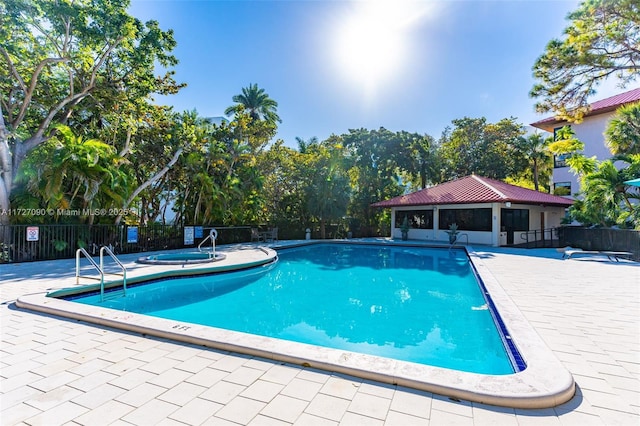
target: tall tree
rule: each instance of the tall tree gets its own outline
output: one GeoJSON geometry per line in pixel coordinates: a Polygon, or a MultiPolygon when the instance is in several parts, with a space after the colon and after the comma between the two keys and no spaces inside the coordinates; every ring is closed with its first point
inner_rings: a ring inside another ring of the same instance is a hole
{"type": "Polygon", "coordinates": [[[177,169],[171,176],[176,183],[178,216],[181,223],[229,224],[236,225],[257,222],[263,215],[264,197],[261,190],[264,180],[262,169],[258,167],[258,156],[262,151],[267,140],[274,136],[275,127],[263,121],[253,121],[246,112],[239,112],[232,122],[202,127],[197,131],[196,143],[191,144],[177,169]]]}
{"type": "Polygon", "coordinates": [[[540,191],[540,181],[541,173],[544,173],[545,177],[544,181],[547,181],[549,176],[548,172],[549,168],[545,166],[551,162],[551,156],[548,147],[549,141],[543,138],[541,134],[536,132],[526,137],[521,139],[521,143],[520,148],[525,156],[531,167],[531,171],[535,190],[540,191]]]}
{"type": "Polygon", "coordinates": [[[397,157],[406,157],[406,153],[400,147],[399,139],[396,134],[383,128],[377,130],[357,129],[350,129],[348,134],[342,135],[348,158],[351,163],[349,169],[350,182],[352,189],[352,195],[349,207],[349,214],[354,220],[359,222],[359,234],[363,236],[375,235],[379,230],[381,217],[387,213],[371,207],[372,203],[399,195],[405,192],[405,186],[411,182],[402,182],[397,157]]]}
{"type": "Polygon", "coordinates": [[[343,149],[338,137],[333,136],[321,144],[315,144],[308,147],[306,155],[312,155],[311,168],[314,172],[307,188],[307,201],[310,214],[319,221],[321,238],[326,238],[326,225],[327,221],[340,219],[346,214],[350,196],[349,178],[346,171],[343,149]]]}
{"type": "Polygon", "coordinates": [[[549,42],[543,55],[538,58],[533,68],[535,78],[539,81],[530,92],[531,97],[540,99],[536,105],[537,112],[553,112],[557,117],[570,121],[580,121],[588,109],[588,97],[593,94],[600,83],[612,76],[617,77],[623,87],[634,81],[640,74],[640,3],[636,0],[584,0],[577,10],[569,14],[570,25],[566,28],[562,39],[554,39],[549,42]]]}
{"type": "Polygon", "coordinates": [[[285,222],[299,223],[303,227],[309,226],[311,219],[307,204],[307,189],[314,171],[310,168],[313,160],[306,147],[311,150],[313,145],[318,143],[316,137],[306,141],[302,140],[304,145],[304,149],[295,150],[284,145],[282,140],[276,141],[259,159],[258,167],[262,171],[264,178],[263,194],[265,198],[265,220],[272,223],[285,222]]]}
{"type": "Polygon", "coordinates": [[[263,120],[274,125],[281,122],[281,120],[277,113],[278,104],[275,100],[271,99],[264,89],[259,88],[257,84],[251,84],[247,87],[242,88],[241,94],[234,95],[232,99],[236,104],[227,108],[224,113],[229,116],[246,109],[250,116],[254,121],[263,120]]]}
{"type": "Polygon", "coordinates": [[[520,173],[526,165],[523,153],[519,148],[524,131],[523,126],[516,122],[515,118],[506,118],[496,123],[487,123],[486,118],[466,118],[453,120],[454,129],[448,129],[441,138],[440,153],[449,177],[462,177],[473,173],[496,179],[504,179],[509,176],[514,176],[520,173]]]}
{"type": "MultiPolygon", "coordinates": [[[[178,62],[171,52],[176,45],[172,31],[162,31],[155,20],[144,24],[126,13],[130,1],[92,0],[60,1],[38,0],[5,0],[0,5],[0,80],[0,107],[3,118],[0,123],[0,209],[8,208],[14,179],[20,165],[28,153],[51,137],[56,123],[68,124],[78,110],[90,103],[96,108],[112,105],[116,94],[122,99],[143,99],[154,93],[174,93],[179,87],[172,78],[172,71],[167,71],[164,76],[155,76],[154,71],[156,63],[168,69],[178,62]]],[[[0,216],[0,223],[7,222],[7,216],[0,216]]]]}

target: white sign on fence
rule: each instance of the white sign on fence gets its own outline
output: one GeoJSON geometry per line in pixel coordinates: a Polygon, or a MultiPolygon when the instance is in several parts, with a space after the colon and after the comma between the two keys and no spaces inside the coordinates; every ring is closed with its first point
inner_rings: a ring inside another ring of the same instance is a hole
{"type": "Polygon", "coordinates": [[[39,227],[37,226],[31,226],[27,227],[26,237],[26,241],[32,242],[39,241],[39,227]]]}
{"type": "Polygon", "coordinates": [[[184,245],[193,245],[194,243],[194,238],[195,230],[193,226],[185,226],[184,229],[184,245]]]}

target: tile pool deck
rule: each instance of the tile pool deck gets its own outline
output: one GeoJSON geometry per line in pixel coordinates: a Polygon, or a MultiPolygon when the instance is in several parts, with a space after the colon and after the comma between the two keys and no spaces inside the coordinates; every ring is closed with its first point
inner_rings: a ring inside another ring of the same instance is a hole
{"type": "MultiPolygon", "coordinates": [[[[560,253],[552,249],[526,250],[474,247],[477,254],[553,352],[572,373],[577,383],[577,395],[570,401],[552,409],[532,410],[502,408],[463,401],[453,401],[438,395],[282,363],[153,338],[17,309],[13,303],[19,296],[69,285],[60,280],[74,277],[74,260],[0,266],[0,316],[2,345],[0,349],[0,425],[23,424],[254,424],[258,425],[367,424],[411,425],[474,424],[639,425],[640,417],[640,263],[612,262],[597,258],[562,260],[560,253]]],[[[132,262],[137,256],[122,256],[123,261],[132,262]]]]}

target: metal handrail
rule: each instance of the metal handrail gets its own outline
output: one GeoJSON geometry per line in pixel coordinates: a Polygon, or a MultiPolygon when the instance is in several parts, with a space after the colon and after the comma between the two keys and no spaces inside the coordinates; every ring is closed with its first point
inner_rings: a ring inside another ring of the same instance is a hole
{"type": "MultiPolygon", "coordinates": [[[[111,273],[114,275],[122,275],[123,279],[123,294],[126,296],[127,285],[126,268],[115,255],[109,247],[105,246],[100,248],[100,268],[103,272],[102,271],[103,277],[105,273],[104,270],[104,253],[106,252],[116,263],[122,270],[122,274],[111,273]]],[[[101,284],[101,301],[103,301],[104,295],[104,278],[101,284]]]]}
{"type": "Polygon", "coordinates": [[[538,241],[542,241],[544,245],[545,237],[548,233],[549,237],[548,241],[553,241],[555,232],[557,236],[557,233],[558,228],[547,228],[543,229],[533,230],[522,232],[520,235],[520,239],[525,241],[528,247],[531,242],[537,246],[538,241]],[[532,241],[528,238],[531,236],[534,237],[532,241]],[[538,235],[540,235],[542,239],[538,240],[538,239],[538,235]]]}
{"type": "Polygon", "coordinates": [[[104,273],[101,267],[96,263],[88,252],[84,248],[80,248],[76,250],[76,284],[79,284],[79,278],[97,279],[101,281],[101,288],[104,284],[104,273]],[[80,254],[83,254],[89,261],[94,268],[99,272],[100,276],[99,278],[88,276],[80,276],[80,254]]]}
{"type": "Polygon", "coordinates": [[[208,236],[200,242],[197,248],[199,252],[202,252],[202,246],[207,240],[211,240],[211,244],[212,246],[211,250],[210,257],[215,258],[215,241],[217,238],[218,233],[216,229],[212,228],[208,236]]]}
{"type": "Polygon", "coordinates": [[[468,247],[469,243],[469,237],[467,233],[460,233],[456,235],[456,239],[452,242],[454,243],[450,243],[449,250],[451,250],[456,244],[462,236],[465,236],[466,238],[466,244],[468,247]]]}

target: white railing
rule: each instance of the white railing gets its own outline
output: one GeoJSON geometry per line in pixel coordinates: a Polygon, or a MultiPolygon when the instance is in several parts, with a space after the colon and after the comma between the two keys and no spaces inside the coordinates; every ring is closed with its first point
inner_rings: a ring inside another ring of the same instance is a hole
{"type": "Polygon", "coordinates": [[[215,258],[215,243],[218,234],[216,229],[212,227],[209,234],[206,238],[201,241],[197,248],[198,248],[199,253],[203,251],[202,247],[206,241],[210,240],[211,242],[211,251],[209,256],[212,258],[215,258]]]}
{"type": "MultiPolygon", "coordinates": [[[[115,255],[109,247],[103,246],[100,250],[100,267],[104,277],[104,253],[106,252],[115,262],[122,270],[121,274],[116,273],[112,273],[112,275],[118,275],[123,277],[123,295],[126,296],[127,284],[126,268],[115,255]]],[[[101,284],[101,302],[104,298],[104,278],[101,284]]]]}
{"type": "Polygon", "coordinates": [[[84,278],[98,280],[100,281],[100,289],[101,301],[104,301],[104,291],[105,283],[104,278],[105,274],[104,269],[104,253],[106,252],[116,263],[121,269],[123,273],[112,273],[112,275],[123,276],[123,295],[126,295],[126,268],[109,248],[103,245],[100,250],[100,262],[98,265],[87,251],[83,248],[76,249],[76,284],[79,284],[80,278],[84,278]],[[80,275],[80,266],[81,254],[85,256],[93,268],[97,270],[99,274],[99,277],[95,277],[83,275],[80,275]]]}
{"type": "Polygon", "coordinates": [[[465,237],[466,239],[466,244],[468,247],[469,243],[469,237],[467,233],[461,233],[457,234],[455,239],[451,244],[450,242],[449,250],[451,250],[459,241],[462,237],[465,237]]]}
{"type": "Polygon", "coordinates": [[[95,279],[100,280],[102,288],[104,281],[104,274],[102,268],[96,263],[88,252],[83,248],[79,248],[76,252],[76,284],[79,284],[79,278],[95,279]],[[88,259],[91,264],[100,274],[99,278],[94,277],[90,276],[84,276],[80,275],[80,255],[82,254],[88,259]]]}

